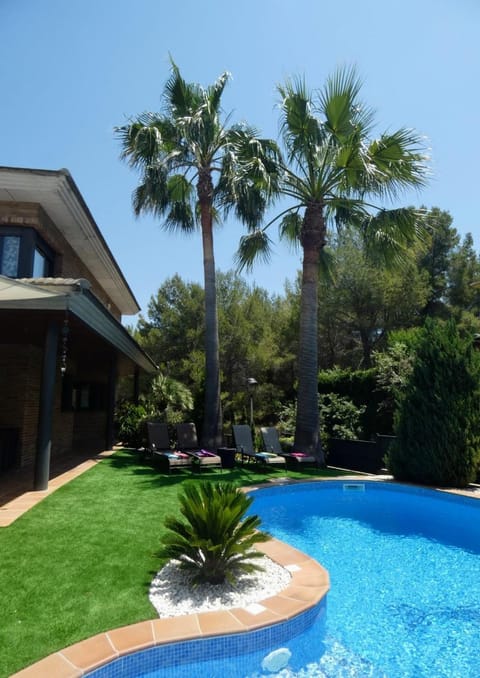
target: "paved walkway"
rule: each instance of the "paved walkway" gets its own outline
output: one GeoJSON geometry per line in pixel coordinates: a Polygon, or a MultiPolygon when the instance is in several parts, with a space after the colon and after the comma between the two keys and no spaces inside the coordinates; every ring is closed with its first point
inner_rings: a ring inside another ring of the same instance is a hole
{"type": "Polygon", "coordinates": [[[62,486],[91,468],[103,459],[113,454],[115,449],[99,453],[95,457],[84,455],[73,455],[54,462],[51,467],[48,489],[44,491],[32,491],[32,484],[33,472],[31,468],[15,470],[0,477],[0,528],[8,526],[27,511],[62,486]]]}

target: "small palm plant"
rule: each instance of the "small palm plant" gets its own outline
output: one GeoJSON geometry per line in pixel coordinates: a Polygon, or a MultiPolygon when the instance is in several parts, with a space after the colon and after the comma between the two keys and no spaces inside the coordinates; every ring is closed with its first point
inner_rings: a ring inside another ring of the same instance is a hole
{"type": "Polygon", "coordinates": [[[180,567],[193,573],[192,584],[197,585],[202,583],[221,584],[226,580],[233,585],[239,574],[250,573],[261,570],[260,566],[251,561],[263,555],[254,549],[254,544],[268,540],[269,534],[256,530],[261,522],[259,517],[255,515],[244,517],[253,499],[229,483],[221,482],[196,485],[187,485],[179,497],[181,512],[185,521],[169,515],[165,520],[165,526],[169,531],[163,540],[164,546],[162,556],[180,561],[180,567]]]}

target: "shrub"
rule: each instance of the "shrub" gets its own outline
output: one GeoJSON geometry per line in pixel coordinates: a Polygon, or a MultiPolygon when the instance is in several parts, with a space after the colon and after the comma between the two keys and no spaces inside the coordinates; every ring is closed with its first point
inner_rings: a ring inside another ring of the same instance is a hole
{"type": "Polygon", "coordinates": [[[187,484],[179,497],[180,508],[184,521],[172,516],[165,518],[165,525],[169,531],[163,539],[164,547],[161,555],[179,561],[182,568],[193,572],[193,585],[202,583],[219,584],[227,580],[233,585],[239,573],[249,573],[262,569],[251,560],[263,556],[253,548],[254,544],[269,539],[269,534],[257,530],[260,524],[260,518],[256,515],[244,517],[254,499],[228,483],[219,483],[187,484]]]}
{"type": "Polygon", "coordinates": [[[118,404],[115,415],[115,419],[117,430],[118,440],[127,446],[138,448],[144,444],[145,430],[145,423],[148,416],[146,408],[142,405],[137,405],[127,401],[118,404]]]}
{"type": "Polygon", "coordinates": [[[152,381],[150,392],[146,397],[147,406],[152,416],[162,420],[171,425],[175,425],[189,418],[194,404],[192,394],[187,386],[176,380],[162,374],[158,374],[152,381]]]}
{"type": "Polygon", "coordinates": [[[388,465],[396,479],[438,486],[464,486],[475,479],[480,453],[480,355],[473,350],[471,339],[461,338],[454,323],[443,323],[427,320],[423,335],[418,345],[412,373],[399,408],[396,423],[397,440],[391,446],[388,458],[388,465]]]}
{"type": "Polygon", "coordinates": [[[378,410],[391,422],[392,428],[396,412],[402,399],[413,370],[413,365],[415,354],[415,349],[411,346],[399,341],[395,341],[390,344],[384,352],[373,352],[373,358],[376,372],[377,390],[383,394],[383,400],[379,403],[378,410]]]}
{"type": "Polygon", "coordinates": [[[320,394],[328,395],[334,393],[352,402],[363,411],[359,421],[365,437],[369,438],[376,433],[390,433],[392,429],[391,419],[382,412],[379,412],[379,405],[385,397],[384,393],[378,388],[375,369],[358,370],[334,368],[329,370],[321,371],[318,376],[318,388],[320,394]]]}
{"type": "Polygon", "coordinates": [[[365,406],[357,407],[351,399],[333,393],[319,395],[320,426],[323,446],[328,449],[328,440],[331,438],[337,438],[345,440],[352,440],[358,438],[361,432],[360,419],[365,410],[365,406]]]}
{"type": "MultiPolygon", "coordinates": [[[[334,393],[319,394],[320,435],[323,449],[328,450],[328,442],[330,438],[338,438],[346,440],[356,439],[360,435],[361,427],[360,423],[361,417],[365,410],[365,406],[357,407],[350,398],[334,393]]],[[[279,414],[281,432],[285,435],[289,433],[292,437],[295,427],[296,403],[290,403],[282,407],[279,414]]]]}

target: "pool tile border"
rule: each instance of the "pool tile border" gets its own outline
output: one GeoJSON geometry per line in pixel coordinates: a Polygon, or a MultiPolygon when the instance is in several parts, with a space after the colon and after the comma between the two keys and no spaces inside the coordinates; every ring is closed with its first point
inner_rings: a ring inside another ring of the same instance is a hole
{"type": "Polygon", "coordinates": [[[161,619],[153,619],[101,633],[52,654],[15,674],[11,678],[77,678],[113,660],[136,651],[147,649],[159,645],[185,640],[218,636],[255,630],[289,620],[317,605],[327,593],[330,585],[328,572],[315,560],[285,543],[272,539],[256,547],[276,562],[290,569],[292,579],[288,586],[276,595],[257,602],[265,609],[258,613],[249,612],[248,607],[206,612],[161,619]]]}

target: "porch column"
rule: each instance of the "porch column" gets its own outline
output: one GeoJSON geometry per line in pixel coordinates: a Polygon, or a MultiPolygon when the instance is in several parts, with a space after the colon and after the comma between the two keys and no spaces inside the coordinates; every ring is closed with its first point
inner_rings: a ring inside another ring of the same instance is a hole
{"type": "Polygon", "coordinates": [[[110,359],[109,372],[108,376],[107,409],[106,443],[106,449],[108,450],[112,449],[114,442],[114,414],[116,399],[117,373],[117,354],[113,353],[110,359]]]}
{"type": "Polygon", "coordinates": [[[37,451],[35,461],[34,490],[39,491],[48,489],[48,484],[50,468],[51,443],[56,369],[59,327],[56,323],[50,322],[45,336],[39,409],[39,420],[37,438],[37,451]]]}

